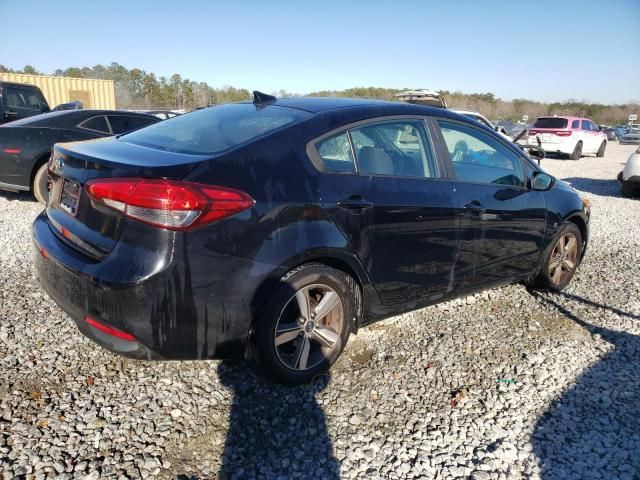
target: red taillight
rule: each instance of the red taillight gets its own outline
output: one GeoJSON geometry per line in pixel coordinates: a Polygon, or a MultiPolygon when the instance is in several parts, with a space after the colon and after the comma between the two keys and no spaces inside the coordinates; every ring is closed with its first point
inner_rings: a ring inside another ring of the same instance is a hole
{"type": "Polygon", "coordinates": [[[572,131],[568,130],[560,130],[553,132],[555,135],[564,137],[569,136],[572,134],[572,131]]]}
{"type": "Polygon", "coordinates": [[[136,341],[136,338],[132,335],[128,333],[118,329],[106,325],[86,315],[85,319],[86,323],[100,331],[110,336],[118,338],[122,340],[129,341],[136,341]]]}
{"type": "Polygon", "coordinates": [[[19,154],[21,151],[21,149],[17,148],[7,148],[3,149],[3,152],[7,154],[19,154]]]}
{"type": "Polygon", "coordinates": [[[529,130],[528,135],[534,135],[538,134],[538,131],[534,130],[529,130]]]}
{"type": "Polygon", "coordinates": [[[189,230],[233,215],[253,206],[255,202],[248,194],[234,189],[193,183],[159,179],[110,179],[98,179],[87,182],[86,189],[93,199],[130,217],[160,227],[176,230],[189,230]]]}

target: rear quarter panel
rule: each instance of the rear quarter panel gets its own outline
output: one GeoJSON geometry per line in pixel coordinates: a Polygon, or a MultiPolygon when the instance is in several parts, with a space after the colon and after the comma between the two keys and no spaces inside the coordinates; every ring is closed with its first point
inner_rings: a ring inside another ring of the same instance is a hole
{"type": "Polygon", "coordinates": [[[46,161],[55,143],[62,142],[87,140],[100,137],[100,135],[78,130],[67,130],[38,127],[1,127],[0,132],[0,182],[27,188],[30,188],[31,175],[35,166],[42,160],[46,161]],[[7,148],[20,149],[19,153],[8,154],[3,151],[7,148]]]}

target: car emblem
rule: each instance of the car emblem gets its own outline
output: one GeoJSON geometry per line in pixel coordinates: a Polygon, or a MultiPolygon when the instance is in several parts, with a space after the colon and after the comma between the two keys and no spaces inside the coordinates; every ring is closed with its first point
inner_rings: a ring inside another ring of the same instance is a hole
{"type": "Polygon", "coordinates": [[[54,169],[53,170],[59,173],[64,169],[64,162],[61,156],[55,156],[53,160],[53,165],[54,169]]]}

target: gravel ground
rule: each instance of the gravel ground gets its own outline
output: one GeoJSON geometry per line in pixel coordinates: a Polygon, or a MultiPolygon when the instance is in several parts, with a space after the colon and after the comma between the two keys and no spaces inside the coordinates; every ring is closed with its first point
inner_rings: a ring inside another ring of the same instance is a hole
{"type": "Polygon", "coordinates": [[[86,340],[40,288],[31,273],[29,225],[40,207],[25,194],[0,194],[0,470],[5,478],[342,478],[523,478],[640,479],[640,201],[622,198],[615,178],[633,147],[611,144],[605,158],[585,158],[580,161],[546,159],[543,164],[550,173],[570,181],[592,201],[591,249],[573,281],[564,294],[531,293],[521,285],[509,286],[386,320],[360,331],[351,341],[329,378],[321,378],[311,386],[291,388],[272,385],[241,362],[189,362],[159,363],[130,361],[111,354],[86,340]]]}

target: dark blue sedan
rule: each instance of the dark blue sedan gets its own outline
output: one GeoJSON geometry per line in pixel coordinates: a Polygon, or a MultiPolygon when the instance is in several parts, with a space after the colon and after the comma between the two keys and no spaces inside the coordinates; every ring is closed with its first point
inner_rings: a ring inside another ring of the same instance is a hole
{"type": "Polygon", "coordinates": [[[520,281],[559,291],[570,282],[584,254],[588,239],[589,204],[565,183],[543,172],[522,149],[475,121],[444,109],[402,103],[332,98],[299,98],[279,99],[256,93],[254,101],[202,109],[114,138],[55,145],[50,166],[52,186],[47,208],[33,223],[35,266],[44,288],[86,335],[109,350],[140,359],[204,359],[251,356],[276,380],[291,383],[305,382],[326,371],[341,353],[351,333],[369,322],[502,284],[520,281]]]}

